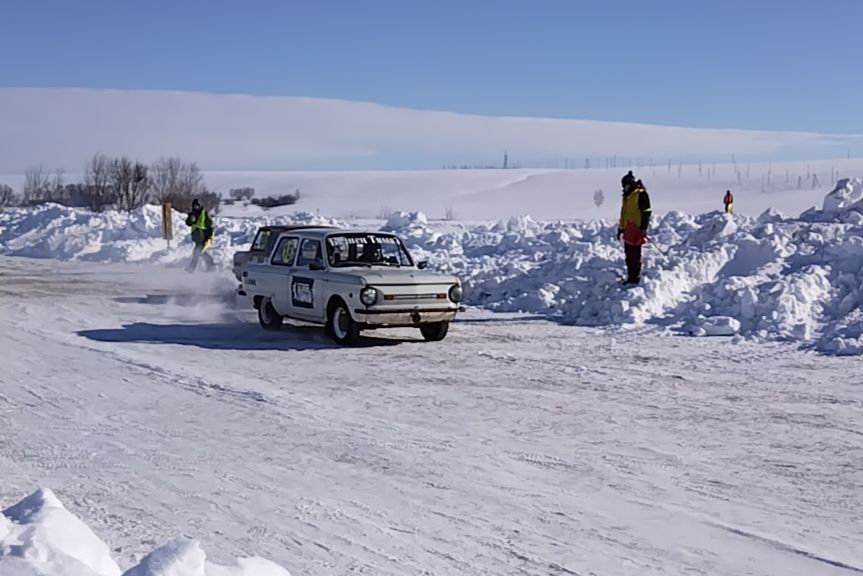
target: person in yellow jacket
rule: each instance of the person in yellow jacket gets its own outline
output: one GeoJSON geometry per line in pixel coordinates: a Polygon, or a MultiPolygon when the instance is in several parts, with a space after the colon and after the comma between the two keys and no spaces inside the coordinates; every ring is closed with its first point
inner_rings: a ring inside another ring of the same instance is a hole
{"type": "Polygon", "coordinates": [[[620,221],[617,234],[618,241],[622,239],[624,243],[627,278],[625,284],[637,285],[640,281],[642,262],[642,247],[647,241],[647,231],[650,223],[651,211],[650,198],[641,180],[624,184],[620,221]]]}
{"type": "Polygon", "coordinates": [[[213,222],[207,210],[203,208],[198,199],[194,199],[192,203],[192,208],[186,219],[186,223],[191,229],[191,234],[194,245],[192,257],[186,270],[190,272],[194,271],[197,267],[199,259],[203,258],[208,271],[214,269],[214,262],[211,256],[205,252],[212,243],[212,239],[214,231],[213,222]]]}

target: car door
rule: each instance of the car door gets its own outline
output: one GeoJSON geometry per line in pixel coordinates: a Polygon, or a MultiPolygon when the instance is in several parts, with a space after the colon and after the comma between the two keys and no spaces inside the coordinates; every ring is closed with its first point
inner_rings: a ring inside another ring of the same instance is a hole
{"type": "Polygon", "coordinates": [[[243,266],[242,280],[249,293],[269,298],[273,296],[272,270],[269,260],[271,247],[275,240],[273,231],[264,229],[259,231],[254,240],[246,262],[243,266]]]}
{"type": "Polygon", "coordinates": [[[283,315],[291,315],[290,279],[294,268],[299,240],[298,236],[283,236],[278,241],[269,262],[268,287],[272,295],[273,304],[276,311],[283,315]]]}
{"type": "Polygon", "coordinates": [[[323,320],[325,316],[322,287],[326,270],[312,269],[317,265],[324,267],[323,249],[321,240],[317,238],[301,238],[296,263],[292,270],[290,281],[290,315],[298,318],[317,321],[323,320]]]}

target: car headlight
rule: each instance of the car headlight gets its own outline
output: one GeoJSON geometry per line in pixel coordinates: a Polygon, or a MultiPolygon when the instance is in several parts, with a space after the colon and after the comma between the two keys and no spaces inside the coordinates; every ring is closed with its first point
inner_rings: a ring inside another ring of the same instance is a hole
{"type": "Polygon", "coordinates": [[[366,306],[372,306],[377,302],[378,298],[378,292],[375,288],[369,287],[365,287],[360,293],[360,299],[362,303],[366,306]]]}
{"type": "Polygon", "coordinates": [[[455,285],[450,288],[449,293],[449,297],[452,302],[456,303],[460,303],[464,298],[464,292],[463,288],[459,285],[455,285]]]}

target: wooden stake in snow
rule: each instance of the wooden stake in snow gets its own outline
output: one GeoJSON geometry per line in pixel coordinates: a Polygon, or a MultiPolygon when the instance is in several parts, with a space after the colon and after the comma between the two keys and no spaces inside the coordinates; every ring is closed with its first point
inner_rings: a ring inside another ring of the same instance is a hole
{"type": "Polygon", "coordinates": [[[172,206],[170,202],[164,202],[162,205],[162,233],[163,237],[167,242],[167,249],[170,250],[172,237],[172,206]]]}

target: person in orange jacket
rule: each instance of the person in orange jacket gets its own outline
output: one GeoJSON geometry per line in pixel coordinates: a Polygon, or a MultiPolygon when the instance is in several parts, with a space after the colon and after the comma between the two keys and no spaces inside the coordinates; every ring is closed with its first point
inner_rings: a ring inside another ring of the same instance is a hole
{"type": "Polygon", "coordinates": [[[725,207],[725,213],[733,213],[734,211],[733,202],[734,204],[734,198],[730,190],[727,190],[725,195],[723,199],[723,203],[725,207]]]}
{"type": "Polygon", "coordinates": [[[620,220],[617,235],[618,240],[622,239],[624,244],[627,278],[625,284],[637,285],[640,281],[642,262],[642,247],[647,241],[647,231],[652,213],[649,195],[640,179],[633,183],[628,183],[624,186],[620,220]]]}

